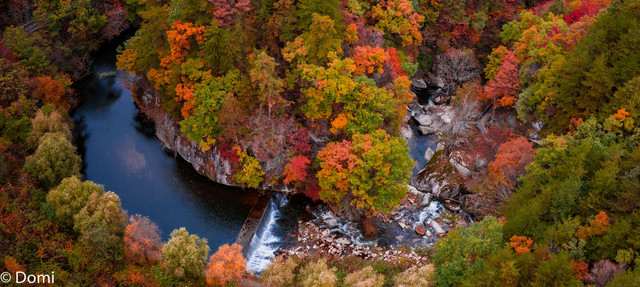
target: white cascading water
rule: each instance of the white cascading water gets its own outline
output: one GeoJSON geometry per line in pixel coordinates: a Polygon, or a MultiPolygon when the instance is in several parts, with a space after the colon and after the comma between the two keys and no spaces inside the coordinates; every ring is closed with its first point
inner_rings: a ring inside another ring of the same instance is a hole
{"type": "Polygon", "coordinates": [[[278,221],[283,213],[279,209],[287,205],[288,201],[285,195],[276,192],[270,199],[267,207],[261,218],[255,233],[250,242],[246,255],[247,271],[256,275],[260,273],[266,268],[270,261],[274,256],[276,251],[281,247],[285,240],[284,235],[277,234],[278,221]]]}

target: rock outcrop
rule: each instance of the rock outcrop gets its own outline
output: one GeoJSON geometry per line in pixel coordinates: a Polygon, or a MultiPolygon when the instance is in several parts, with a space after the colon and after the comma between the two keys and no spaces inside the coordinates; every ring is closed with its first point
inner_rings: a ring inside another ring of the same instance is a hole
{"type": "MultiPolygon", "coordinates": [[[[170,114],[161,109],[161,100],[159,96],[151,90],[147,90],[137,97],[133,98],[135,103],[141,112],[149,118],[155,125],[156,135],[163,144],[165,148],[179,155],[193,166],[196,171],[214,181],[225,185],[243,187],[234,181],[231,164],[227,160],[220,156],[216,148],[213,148],[205,151],[200,148],[199,144],[182,135],[178,121],[170,116],[170,114]]],[[[262,184],[258,189],[289,192],[292,191],[286,186],[277,186],[262,184]]]]}

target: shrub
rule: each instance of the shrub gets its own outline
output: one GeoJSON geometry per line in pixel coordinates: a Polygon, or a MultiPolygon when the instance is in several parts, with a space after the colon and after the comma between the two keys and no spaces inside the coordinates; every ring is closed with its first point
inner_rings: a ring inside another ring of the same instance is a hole
{"type": "Polygon", "coordinates": [[[235,244],[231,245],[225,244],[219,247],[218,251],[211,256],[207,265],[205,273],[207,284],[211,286],[223,286],[232,281],[238,281],[245,273],[246,267],[246,263],[241,252],[242,246],[235,244]]]}
{"type": "Polygon", "coordinates": [[[294,272],[297,266],[297,262],[291,257],[286,259],[283,257],[276,257],[270,264],[266,270],[260,275],[261,282],[268,286],[281,287],[286,286],[290,286],[294,284],[294,272]]]}
{"type": "Polygon", "coordinates": [[[337,274],[336,276],[335,272],[337,271],[336,267],[329,269],[324,259],[320,259],[320,260],[313,262],[308,263],[303,269],[300,273],[301,278],[300,285],[304,287],[327,287],[336,286],[338,282],[337,274]]]}
{"type": "Polygon", "coordinates": [[[62,179],[72,176],[80,176],[80,169],[81,159],[76,153],[76,149],[66,137],[61,133],[47,133],[42,138],[39,146],[34,154],[27,157],[23,170],[37,180],[47,189],[53,188],[60,183],[62,179]]]}
{"type": "Polygon", "coordinates": [[[367,266],[367,267],[347,275],[344,281],[344,286],[353,287],[382,287],[384,284],[384,275],[377,273],[371,266],[367,266]]]}
{"type": "Polygon", "coordinates": [[[58,220],[63,226],[72,227],[73,225],[73,217],[80,212],[89,200],[92,194],[100,195],[104,193],[103,187],[90,181],[86,181],[82,182],[78,177],[72,176],[62,180],[61,184],[49,192],[46,198],[47,203],[55,209],[55,213],[58,220]]]}
{"type": "Polygon", "coordinates": [[[397,275],[394,280],[395,281],[394,286],[399,287],[428,287],[435,286],[435,282],[432,279],[435,268],[433,265],[429,264],[421,267],[414,266],[397,275]]]}

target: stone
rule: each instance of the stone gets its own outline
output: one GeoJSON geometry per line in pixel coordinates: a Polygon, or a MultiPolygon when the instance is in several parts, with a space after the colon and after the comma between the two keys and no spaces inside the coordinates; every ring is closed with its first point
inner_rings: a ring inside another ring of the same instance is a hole
{"type": "Polygon", "coordinates": [[[414,229],[414,230],[417,234],[421,236],[425,235],[425,233],[426,231],[424,226],[422,225],[416,225],[414,229]]]}
{"type": "Polygon", "coordinates": [[[434,119],[433,116],[425,114],[420,114],[416,116],[414,116],[414,117],[418,123],[422,126],[430,126],[434,123],[434,119]]]}
{"type": "Polygon", "coordinates": [[[431,200],[431,194],[429,193],[425,193],[420,204],[422,206],[428,206],[430,204],[431,200]]]}
{"type": "Polygon", "coordinates": [[[405,139],[405,140],[409,140],[413,135],[413,132],[409,126],[402,126],[400,132],[401,137],[405,139]]]}
{"type": "Polygon", "coordinates": [[[420,197],[424,194],[418,190],[414,187],[410,185],[407,185],[409,195],[410,194],[412,194],[416,196],[420,197]]]}
{"type": "Polygon", "coordinates": [[[466,167],[457,161],[453,158],[452,157],[449,161],[460,175],[465,178],[469,178],[471,175],[471,171],[466,167]]]}
{"type": "Polygon", "coordinates": [[[405,228],[406,230],[408,226],[405,224],[401,222],[397,222],[397,223],[400,227],[401,228],[404,230],[405,228]]]}
{"type": "Polygon", "coordinates": [[[435,153],[431,148],[427,148],[426,152],[425,153],[424,157],[427,162],[429,162],[435,153]]]}
{"type": "Polygon", "coordinates": [[[419,128],[420,132],[424,135],[428,135],[436,133],[436,130],[431,127],[427,126],[420,126],[419,128]]]}
{"type": "Polygon", "coordinates": [[[324,223],[329,229],[334,228],[338,226],[339,225],[338,220],[333,214],[329,213],[322,215],[323,224],[324,223]]]}
{"type": "Polygon", "coordinates": [[[432,226],[437,235],[444,234],[445,232],[443,228],[434,220],[431,221],[431,226],[432,226]]]}
{"type": "Polygon", "coordinates": [[[426,236],[428,237],[432,237],[433,236],[431,232],[428,230],[426,230],[426,236]]]}
{"type": "Polygon", "coordinates": [[[445,149],[445,148],[444,144],[443,144],[439,142],[438,143],[436,147],[436,152],[440,151],[445,149]]]}
{"type": "Polygon", "coordinates": [[[330,243],[334,241],[335,240],[331,237],[329,237],[324,240],[330,243]]]}
{"type": "Polygon", "coordinates": [[[426,83],[423,79],[419,78],[414,78],[412,81],[411,85],[417,88],[425,89],[427,88],[427,84],[426,83]]]}
{"type": "Polygon", "coordinates": [[[347,238],[343,238],[345,237],[337,239],[336,238],[335,243],[345,245],[349,245],[351,244],[351,240],[347,238]]]}

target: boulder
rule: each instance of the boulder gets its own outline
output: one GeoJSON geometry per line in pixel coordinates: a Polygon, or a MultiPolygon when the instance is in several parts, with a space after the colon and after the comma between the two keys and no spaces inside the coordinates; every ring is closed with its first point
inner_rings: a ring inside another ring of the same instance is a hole
{"type": "Polygon", "coordinates": [[[444,144],[443,144],[439,142],[438,141],[436,148],[436,152],[440,151],[445,149],[445,148],[444,144]]]}
{"type": "Polygon", "coordinates": [[[417,88],[424,89],[426,89],[428,87],[424,79],[420,78],[414,78],[412,81],[411,85],[417,88]]]}
{"type": "Polygon", "coordinates": [[[425,193],[423,197],[422,196],[421,206],[428,206],[430,204],[431,200],[431,194],[429,193],[425,193]]]}
{"type": "Polygon", "coordinates": [[[410,127],[405,125],[406,126],[401,127],[400,134],[403,139],[408,140],[413,136],[413,132],[410,127]]]}
{"type": "Polygon", "coordinates": [[[433,228],[437,235],[440,235],[445,233],[444,229],[434,220],[432,220],[430,224],[431,224],[432,228],[433,228]]]}
{"type": "Polygon", "coordinates": [[[420,126],[419,128],[420,132],[424,135],[428,135],[436,133],[436,130],[433,128],[429,126],[420,126]]]}
{"type": "Polygon", "coordinates": [[[325,225],[327,225],[327,227],[331,229],[337,227],[339,224],[338,220],[334,215],[330,213],[325,213],[327,214],[322,215],[322,220],[325,225]]]}
{"type": "Polygon", "coordinates": [[[415,120],[422,126],[430,126],[432,125],[434,121],[434,117],[431,115],[424,114],[421,114],[414,116],[415,120]]]}
{"type": "Polygon", "coordinates": [[[418,235],[423,236],[426,234],[426,230],[424,226],[422,225],[416,225],[414,229],[414,230],[418,235]]]}
{"type": "Polygon", "coordinates": [[[435,153],[431,148],[428,148],[425,153],[424,157],[427,162],[429,162],[435,153]]]}

